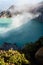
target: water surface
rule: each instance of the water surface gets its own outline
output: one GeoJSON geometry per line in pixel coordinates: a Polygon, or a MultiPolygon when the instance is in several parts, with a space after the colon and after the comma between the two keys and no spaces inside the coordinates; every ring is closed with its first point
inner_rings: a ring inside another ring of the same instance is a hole
{"type": "MultiPolygon", "coordinates": [[[[4,34],[0,35],[0,46],[2,43],[4,43],[4,42],[16,43],[18,46],[20,46],[20,47],[23,46],[25,43],[28,43],[28,42],[34,42],[39,39],[38,38],[40,38],[41,36],[43,36],[43,23],[39,22],[39,21],[35,21],[35,20],[33,21],[33,20],[28,21],[26,24],[23,25],[18,28],[16,28],[17,29],[14,28],[4,34]]],[[[11,22],[12,22],[11,19],[8,19],[8,20],[2,20],[0,19],[0,28],[5,27],[5,28],[8,27],[9,28],[8,26],[10,25],[11,22]],[[5,23],[3,23],[3,21],[5,21],[5,23]],[[1,23],[2,22],[2,23],[1,23]],[[6,22],[7,22],[7,23],[6,22]]]]}

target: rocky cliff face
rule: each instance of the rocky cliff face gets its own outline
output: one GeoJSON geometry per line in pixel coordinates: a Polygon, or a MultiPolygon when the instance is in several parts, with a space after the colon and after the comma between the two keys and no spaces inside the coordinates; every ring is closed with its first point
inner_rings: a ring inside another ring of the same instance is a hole
{"type": "Polygon", "coordinates": [[[11,17],[15,15],[22,14],[24,13],[22,12],[30,13],[34,15],[39,14],[39,16],[35,18],[34,19],[34,20],[41,21],[43,22],[43,2],[42,2],[40,3],[39,3],[33,6],[29,7],[30,6],[26,7],[24,5],[24,8],[20,7],[22,8],[17,8],[17,7],[13,5],[6,10],[7,11],[3,11],[0,13],[0,17],[11,17]]]}
{"type": "Polygon", "coordinates": [[[43,14],[42,12],[39,16],[33,19],[34,20],[41,22],[43,22],[43,14]]]}
{"type": "Polygon", "coordinates": [[[36,13],[38,12],[41,13],[43,12],[43,2],[41,2],[37,4],[31,8],[30,12],[35,14],[36,13]]]}
{"type": "Polygon", "coordinates": [[[35,57],[39,63],[41,63],[43,65],[43,47],[42,47],[36,52],[35,57]]]}
{"type": "Polygon", "coordinates": [[[30,12],[34,14],[39,13],[39,16],[33,19],[34,20],[40,21],[43,22],[43,2],[42,2],[38,4],[30,11],[30,12]]]}
{"type": "Polygon", "coordinates": [[[14,13],[14,6],[13,5],[10,7],[5,11],[0,12],[0,17],[6,17],[7,18],[12,17],[12,16],[14,13]]]}
{"type": "Polygon", "coordinates": [[[3,17],[1,18],[6,17],[7,18],[12,16],[10,12],[11,11],[2,11],[0,14],[0,18],[3,17]]]}

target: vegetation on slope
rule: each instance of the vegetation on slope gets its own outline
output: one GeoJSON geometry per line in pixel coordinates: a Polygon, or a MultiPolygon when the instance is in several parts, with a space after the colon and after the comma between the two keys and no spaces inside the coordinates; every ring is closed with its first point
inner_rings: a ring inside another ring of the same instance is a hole
{"type": "Polygon", "coordinates": [[[15,51],[12,49],[11,49],[7,51],[1,50],[0,51],[0,65],[29,65],[30,62],[25,58],[25,55],[17,51],[15,51]]]}
{"type": "Polygon", "coordinates": [[[40,39],[33,43],[27,43],[22,50],[22,51],[25,55],[28,60],[30,60],[31,64],[32,65],[41,65],[40,62],[37,61],[35,57],[36,52],[41,48],[43,47],[43,37],[40,38],[40,39]]]}
{"type": "MultiPolygon", "coordinates": [[[[39,62],[37,60],[35,56],[39,49],[40,50],[40,47],[42,50],[43,51],[43,37],[40,38],[40,39],[33,43],[26,43],[26,45],[22,48],[22,50],[19,49],[19,51],[18,50],[13,50],[12,48],[8,50],[5,49],[5,50],[0,50],[0,65],[43,65],[43,64],[40,64],[41,61],[39,62]],[[6,50],[6,51],[5,50],[6,50]]],[[[41,56],[37,58],[42,58],[43,59],[43,57],[41,56]]],[[[43,54],[42,54],[43,55],[43,54]]]]}

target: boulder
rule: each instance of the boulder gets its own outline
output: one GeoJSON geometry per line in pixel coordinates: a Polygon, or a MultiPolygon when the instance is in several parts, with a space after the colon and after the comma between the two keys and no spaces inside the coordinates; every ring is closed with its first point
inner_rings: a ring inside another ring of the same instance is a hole
{"type": "Polygon", "coordinates": [[[43,65],[43,47],[42,47],[36,52],[35,56],[36,60],[42,65],[43,65]]]}

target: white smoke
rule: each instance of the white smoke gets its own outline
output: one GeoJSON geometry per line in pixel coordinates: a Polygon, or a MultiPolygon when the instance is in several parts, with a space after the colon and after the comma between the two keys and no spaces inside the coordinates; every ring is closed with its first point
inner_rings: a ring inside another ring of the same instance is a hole
{"type": "MultiPolygon", "coordinates": [[[[12,30],[13,28],[14,30],[20,27],[28,22],[32,19],[39,16],[40,14],[41,13],[33,14],[26,11],[27,7],[26,9],[24,8],[26,10],[22,10],[22,12],[23,13],[19,14],[17,12],[17,15],[13,15],[12,19],[11,17],[12,21],[9,25],[9,27],[5,28],[7,27],[0,27],[0,34],[5,34],[7,32],[12,30]]],[[[18,10],[19,11],[21,11],[21,10],[22,9],[18,10]]]]}

